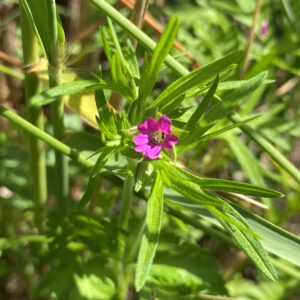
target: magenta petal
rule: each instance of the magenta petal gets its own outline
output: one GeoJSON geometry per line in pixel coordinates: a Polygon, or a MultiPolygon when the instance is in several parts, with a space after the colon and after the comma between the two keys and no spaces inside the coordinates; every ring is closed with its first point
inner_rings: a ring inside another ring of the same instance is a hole
{"type": "Polygon", "coordinates": [[[168,135],[167,138],[167,140],[173,143],[174,144],[178,143],[178,139],[179,140],[177,136],[173,135],[168,135]]]}
{"type": "Polygon", "coordinates": [[[167,135],[165,138],[163,146],[169,150],[172,150],[173,149],[173,145],[177,143],[178,143],[178,137],[174,135],[167,135]]]}
{"type": "Polygon", "coordinates": [[[146,151],[145,156],[146,156],[151,159],[153,160],[157,158],[162,148],[162,145],[157,145],[152,147],[146,151]]]}
{"type": "Polygon", "coordinates": [[[146,134],[150,134],[154,131],[157,130],[158,125],[157,124],[156,120],[152,118],[147,118],[143,124],[138,124],[138,126],[137,127],[140,132],[146,134]]]}
{"type": "Polygon", "coordinates": [[[138,145],[135,147],[135,151],[137,152],[141,152],[146,153],[149,148],[150,150],[151,146],[147,144],[142,144],[144,145],[138,145]]]}
{"type": "Polygon", "coordinates": [[[158,120],[159,131],[163,132],[165,134],[170,134],[171,132],[171,127],[172,123],[170,119],[165,115],[161,115],[163,116],[158,120]]]}
{"type": "Polygon", "coordinates": [[[172,151],[174,144],[178,143],[178,138],[174,135],[171,134],[171,128],[172,122],[166,115],[162,115],[162,117],[157,121],[152,118],[147,118],[144,123],[138,124],[137,129],[141,132],[133,138],[135,145],[135,152],[143,152],[144,156],[152,160],[157,159],[162,149],[165,148],[172,151]]]}
{"type": "Polygon", "coordinates": [[[147,132],[147,128],[145,128],[144,124],[138,124],[137,127],[138,130],[142,133],[146,134],[147,132]]]}
{"type": "Polygon", "coordinates": [[[269,26],[267,21],[265,20],[263,20],[261,24],[261,33],[262,35],[266,35],[268,32],[268,28],[269,26]]]}
{"type": "Polygon", "coordinates": [[[144,123],[144,127],[147,129],[147,133],[151,133],[158,130],[158,123],[155,119],[151,118],[147,118],[145,122],[144,123]]]}
{"type": "Polygon", "coordinates": [[[141,134],[136,135],[133,139],[133,140],[136,145],[147,144],[149,142],[149,138],[147,134],[139,133],[141,134]]]}
{"type": "Polygon", "coordinates": [[[146,134],[151,133],[151,130],[149,133],[149,129],[144,126],[146,125],[142,124],[138,124],[137,128],[141,133],[146,134]]]}

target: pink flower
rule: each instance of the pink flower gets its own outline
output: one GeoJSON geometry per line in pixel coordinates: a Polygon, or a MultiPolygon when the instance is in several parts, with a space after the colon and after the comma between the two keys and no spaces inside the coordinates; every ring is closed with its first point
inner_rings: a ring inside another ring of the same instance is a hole
{"type": "Polygon", "coordinates": [[[261,28],[260,31],[262,35],[266,35],[268,32],[269,26],[267,21],[265,20],[263,20],[261,24],[261,28]]]}
{"type": "Polygon", "coordinates": [[[166,115],[162,115],[162,117],[157,121],[152,118],[147,118],[143,124],[139,124],[137,127],[140,133],[135,136],[133,140],[136,146],[135,149],[136,152],[143,152],[144,156],[149,158],[152,160],[156,159],[159,155],[162,149],[165,148],[168,150],[172,150],[174,144],[178,143],[178,138],[174,135],[171,134],[171,127],[172,123],[170,119],[166,115]]]}

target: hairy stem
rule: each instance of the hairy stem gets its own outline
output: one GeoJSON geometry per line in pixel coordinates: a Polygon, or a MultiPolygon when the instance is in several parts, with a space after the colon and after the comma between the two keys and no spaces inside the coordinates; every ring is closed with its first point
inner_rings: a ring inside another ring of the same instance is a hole
{"type": "MultiPolygon", "coordinates": [[[[60,40],[61,35],[59,35],[58,28],[58,24],[56,6],[55,1],[52,0],[48,2],[48,9],[50,24],[50,29],[54,42],[51,46],[51,50],[48,57],[49,63],[48,71],[50,88],[58,86],[62,84],[62,64],[64,52],[64,46],[63,41],[60,40]]],[[[69,206],[68,201],[68,190],[69,186],[68,171],[68,158],[57,151],[55,152],[56,166],[56,196],[59,202],[59,208],[61,213],[64,214],[68,211],[69,206]]],[[[64,138],[64,103],[61,97],[52,104],[52,120],[54,136],[56,139],[61,140],[64,138]]]]}
{"type": "MultiPolygon", "coordinates": [[[[68,187],[69,183],[68,178],[68,160],[66,156],[62,155],[59,151],[55,151],[56,167],[56,176],[57,180],[56,184],[57,188],[56,192],[56,196],[59,201],[59,207],[62,211],[62,213],[67,212],[68,208],[68,187]]],[[[61,98],[53,102],[52,107],[52,120],[54,137],[59,140],[62,140],[64,137],[64,102],[61,98]]],[[[53,87],[61,85],[61,66],[59,65],[54,67],[49,64],[49,86],[53,87]]]]}
{"type": "MultiPolygon", "coordinates": [[[[126,258],[126,253],[127,243],[125,235],[120,235],[118,241],[118,257],[116,269],[117,271],[117,294],[119,300],[127,300],[128,285],[129,275],[128,277],[129,267],[126,258]]],[[[129,161],[128,168],[128,172],[125,177],[124,184],[122,192],[121,207],[121,211],[119,219],[119,227],[124,230],[128,230],[128,225],[130,214],[130,208],[133,195],[134,177],[133,168],[133,164],[129,161]]]]}
{"type": "Polygon", "coordinates": [[[63,155],[67,155],[74,160],[87,167],[93,167],[94,163],[91,161],[86,159],[82,156],[75,150],[69,147],[55,138],[45,132],[24,119],[18,115],[2,105],[0,105],[0,115],[1,115],[20,127],[33,136],[38,139],[44,142],[63,155]]]}
{"type": "MultiPolygon", "coordinates": [[[[41,229],[45,214],[45,206],[47,198],[47,180],[46,173],[45,152],[45,148],[43,142],[32,135],[30,135],[29,140],[31,173],[33,185],[33,199],[35,207],[35,223],[37,228],[41,229]]],[[[20,6],[21,27],[22,33],[22,38],[23,58],[25,69],[37,63],[39,59],[38,50],[38,45],[36,37],[31,25],[22,6],[20,6]]],[[[31,97],[38,93],[40,85],[39,79],[37,77],[35,73],[25,73],[24,86],[25,84],[25,92],[27,107],[28,120],[38,128],[44,131],[44,117],[42,108],[29,106],[29,104],[31,97]]]]}

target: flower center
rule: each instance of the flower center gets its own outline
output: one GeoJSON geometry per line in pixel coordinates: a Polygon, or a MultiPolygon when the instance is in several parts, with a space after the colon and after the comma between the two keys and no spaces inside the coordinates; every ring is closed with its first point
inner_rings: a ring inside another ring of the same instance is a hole
{"type": "Polygon", "coordinates": [[[151,134],[151,141],[156,145],[162,144],[164,140],[164,133],[160,132],[161,131],[157,131],[151,134]]]}

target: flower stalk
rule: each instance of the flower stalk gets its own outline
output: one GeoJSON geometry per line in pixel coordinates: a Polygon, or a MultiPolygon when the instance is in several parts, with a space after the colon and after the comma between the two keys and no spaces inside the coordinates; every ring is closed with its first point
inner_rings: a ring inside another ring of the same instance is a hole
{"type": "MultiPolygon", "coordinates": [[[[60,26],[58,21],[55,1],[49,1],[48,7],[49,19],[51,21],[50,28],[54,43],[50,48],[51,50],[48,55],[49,67],[48,65],[49,87],[52,88],[62,84],[62,63],[64,56],[64,32],[58,28],[60,26]]],[[[69,182],[68,175],[68,158],[57,151],[55,151],[56,171],[56,196],[59,202],[59,208],[62,214],[64,214],[69,210],[68,197],[69,182]]],[[[62,97],[58,97],[52,104],[52,120],[54,137],[59,140],[64,139],[64,103],[62,97]]]]}

